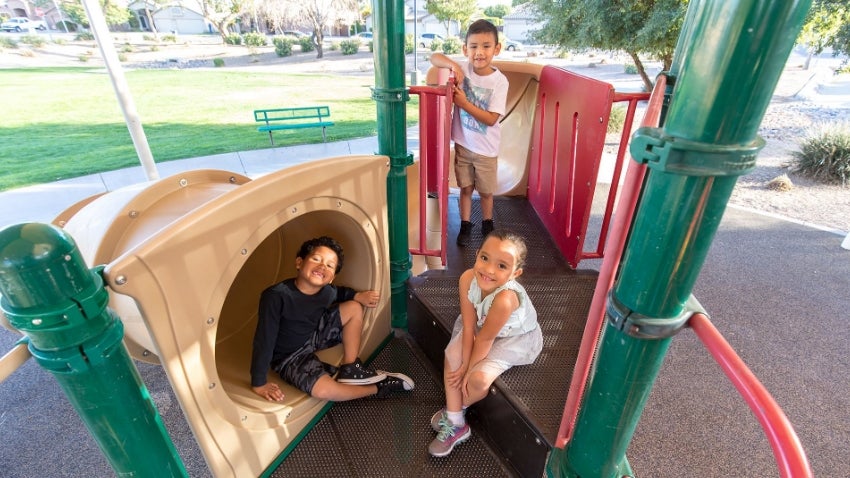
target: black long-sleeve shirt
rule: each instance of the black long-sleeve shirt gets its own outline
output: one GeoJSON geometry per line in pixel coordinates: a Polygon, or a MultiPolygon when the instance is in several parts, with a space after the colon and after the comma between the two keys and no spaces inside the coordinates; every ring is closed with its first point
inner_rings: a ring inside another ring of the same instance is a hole
{"type": "Polygon", "coordinates": [[[304,294],[296,287],[294,278],[290,278],[264,290],[260,299],[257,328],[254,336],[251,369],[251,386],[263,386],[267,381],[267,374],[270,364],[284,359],[307,343],[326,310],[334,304],[354,299],[356,293],[354,289],[342,286],[327,285],[313,295],[304,294]]]}

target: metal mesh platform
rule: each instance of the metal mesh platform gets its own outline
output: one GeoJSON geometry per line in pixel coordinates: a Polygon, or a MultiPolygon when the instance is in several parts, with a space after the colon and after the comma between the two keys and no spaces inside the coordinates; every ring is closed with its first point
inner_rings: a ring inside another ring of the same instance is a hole
{"type": "Polygon", "coordinates": [[[370,398],[336,403],[271,475],[277,477],[418,477],[444,476],[448,477],[511,476],[510,472],[502,466],[499,459],[490,449],[481,434],[473,432],[471,439],[459,446],[446,458],[432,458],[427,451],[427,446],[436,434],[430,429],[430,419],[433,413],[444,405],[442,386],[435,379],[437,373],[407,337],[393,339],[371,364],[374,368],[404,373],[412,378],[417,385],[411,393],[396,393],[385,399],[370,398]]]}

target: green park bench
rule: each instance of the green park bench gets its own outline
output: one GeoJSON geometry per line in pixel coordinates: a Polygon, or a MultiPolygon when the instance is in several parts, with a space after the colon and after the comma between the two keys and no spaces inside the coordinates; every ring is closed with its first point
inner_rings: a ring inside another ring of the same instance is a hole
{"type": "Polygon", "coordinates": [[[259,123],[265,123],[259,127],[257,131],[269,133],[271,144],[274,145],[272,132],[278,130],[296,129],[316,127],[321,127],[322,131],[323,141],[326,141],[326,127],[334,125],[334,122],[326,120],[330,115],[329,106],[313,106],[309,107],[300,107],[254,110],[255,121],[259,123]]]}

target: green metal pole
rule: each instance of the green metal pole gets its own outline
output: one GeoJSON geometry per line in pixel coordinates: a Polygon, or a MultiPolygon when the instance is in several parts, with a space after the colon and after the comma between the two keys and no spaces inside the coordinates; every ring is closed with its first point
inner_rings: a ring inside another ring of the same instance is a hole
{"type": "Polygon", "coordinates": [[[151,477],[184,477],[188,475],[149,395],[123,344],[123,325],[107,307],[108,297],[101,275],[102,267],[88,270],[74,241],[62,230],[46,224],[30,223],[10,226],[0,231],[0,306],[13,327],[25,334],[29,343],[29,351],[41,366],[52,373],[100,447],[118,476],[151,477]]]}
{"type": "Polygon", "coordinates": [[[413,163],[413,156],[407,152],[406,133],[406,103],[410,97],[405,85],[404,20],[405,3],[400,0],[386,1],[372,0],[374,21],[373,52],[375,67],[375,86],[372,97],[377,103],[378,154],[390,157],[390,169],[387,180],[387,203],[388,208],[392,325],[399,328],[407,328],[407,313],[406,308],[407,294],[406,281],[410,277],[412,260],[409,252],[407,206],[407,167],[413,163]]]}
{"type": "Polygon", "coordinates": [[[737,178],[754,167],[756,155],[763,145],[756,132],[812,1],[767,2],[758,0],[692,0],[689,5],[688,19],[696,23],[684,26],[671,73],[676,81],[664,129],[641,128],[635,135],[630,149],[636,160],[647,162],[651,169],[622,263],[620,276],[608,299],[608,321],[571,441],[564,450],[554,450],[546,467],[549,476],[614,477],[632,475],[625,453],[673,336],[699,307],[690,295],[737,178]]]}

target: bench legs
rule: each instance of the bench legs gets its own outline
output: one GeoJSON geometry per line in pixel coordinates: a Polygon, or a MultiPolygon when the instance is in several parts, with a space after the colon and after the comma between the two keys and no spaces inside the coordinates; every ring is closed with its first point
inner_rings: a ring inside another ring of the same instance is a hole
{"type": "Polygon", "coordinates": [[[273,137],[271,129],[269,132],[270,142],[271,140],[271,145],[273,146],[274,144],[273,137]]]}
{"type": "Polygon", "coordinates": [[[326,128],[324,125],[322,128],[323,142],[326,142],[326,128]]]}

